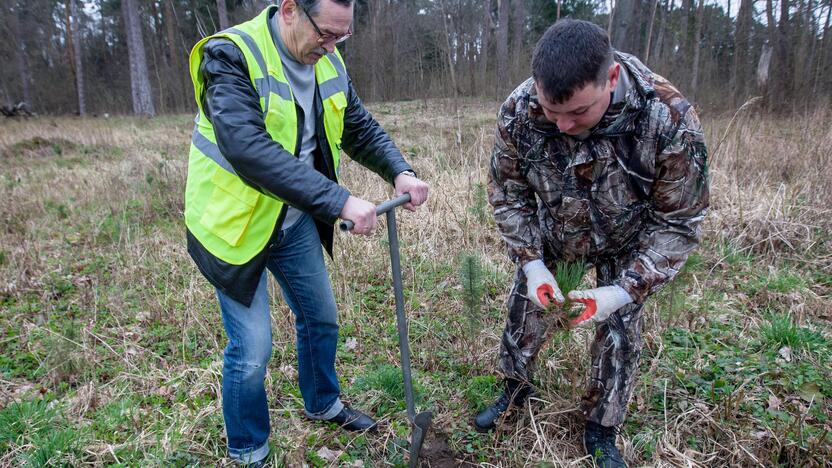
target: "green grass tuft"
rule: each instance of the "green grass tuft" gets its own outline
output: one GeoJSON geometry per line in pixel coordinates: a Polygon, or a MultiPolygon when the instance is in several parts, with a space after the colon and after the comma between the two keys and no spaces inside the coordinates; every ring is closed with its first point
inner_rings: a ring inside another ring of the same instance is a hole
{"type": "Polygon", "coordinates": [[[473,412],[478,412],[482,410],[492,402],[496,398],[500,391],[500,383],[495,375],[486,375],[484,376],[474,376],[466,385],[464,389],[465,397],[469,404],[469,409],[473,412]]]}
{"type": "Polygon", "coordinates": [[[787,314],[772,314],[767,317],[768,323],[763,324],[761,327],[762,340],[765,347],[771,349],[777,349],[781,347],[786,346],[796,349],[802,349],[811,350],[821,347],[828,346],[827,340],[820,334],[809,329],[796,324],[792,317],[787,314]]]}
{"type": "MultiPolygon", "coordinates": [[[[356,378],[354,386],[355,390],[361,393],[373,394],[376,398],[375,407],[379,415],[406,409],[403,375],[401,369],[385,363],[356,378]]],[[[413,374],[414,400],[419,402],[424,391],[413,374]]]]}

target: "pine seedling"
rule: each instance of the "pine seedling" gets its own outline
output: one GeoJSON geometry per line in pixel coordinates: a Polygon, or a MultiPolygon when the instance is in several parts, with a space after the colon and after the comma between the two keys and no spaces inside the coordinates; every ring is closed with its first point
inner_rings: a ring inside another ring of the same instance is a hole
{"type": "Polygon", "coordinates": [[[578,288],[585,274],[585,270],[586,266],[584,261],[580,260],[575,262],[558,261],[556,265],[554,275],[557,283],[566,300],[562,307],[552,303],[547,307],[547,312],[551,313],[557,316],[564,324],[577,316],[579,312],[572,312],[571,302],[568,298],[568,293],[578,288]]]}
{"type": "Polygon", "coordinates": [[[474,185],[472,206],[470,207],[470,211],[474,216],[476,220],[482,223],[486,222],[490,214],[488,203],[488,196],[486,186],[482,182],[478,182],[474,185]]]}
{"type": "Polygon", "coordinates": [[[572,262],[560,261],[556,264],[555,271],[555,278],[562,292],[565,296],[570,292],[578,288],[585,274],[585,262],[581,261],[572,262]]]}
{"type": "Polygon", "coordinates": [[[484,290],[482,267],[478,256],[471,254],[463,254],[460,258],[459,280],[462,286],[463,305],[464,313],[467,319],[468,331],[470,336],[474,336],[479,332],[481,325],[482,301],[484,290]]]}

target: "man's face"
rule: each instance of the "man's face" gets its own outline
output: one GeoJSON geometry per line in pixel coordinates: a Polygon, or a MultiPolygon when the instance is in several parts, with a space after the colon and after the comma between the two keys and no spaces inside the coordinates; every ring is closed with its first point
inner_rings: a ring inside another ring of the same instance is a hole
{"type": "Polygon", "coordinates": [[[313,65],[325,54],[332,53],[338,40],[350,33],[353,17],[353,5],[345,6],[330,0],[320,0],[317,11],[310,16],[293,0],[284,0],[280,5],[281,29],[286,28],[287,35],[283,37],[288,49],[299,62],[309,65],[313,65]]]}
{"type": "Polygon", "coordinates": [[[569,135],[579,135],[593,128],[601,119],[605,113],[610,103],[610,94],[616,86],[620,72],[620,65],[615,63],[609,68],[607,80],[600,86],[593,82],[588,83],[574,92],[570,98],[562,103],[556,104],[549,100],[540,86],[535,83],[539,103],[547,120],[556,124],[560,131],[569,135]]]}

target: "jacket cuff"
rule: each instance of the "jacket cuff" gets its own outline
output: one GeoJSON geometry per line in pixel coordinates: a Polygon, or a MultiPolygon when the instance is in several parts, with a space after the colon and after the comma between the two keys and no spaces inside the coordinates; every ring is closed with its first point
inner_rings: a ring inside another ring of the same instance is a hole
{"type": "Polygon", "coordinates": [[[615,280],[613,284],[620,287],[625,292],[629,295],[633,302],[642,305],[647,296],[647,289],[641,286],[636,279],[628,277],[626,274],[615,280]]]}
{"type": "Polygon", "coordinates": [[[397,161],[394,161],[391,165],[389,173],[387,175],[387,179],[390,184],[394,186],[396,176],[406,171],[411,171],[415,173],[410,165],[404,160],[403,156],[399,152],[399,157],[397,161]]]}
{"type": "Polygon", "coordinates": [[[351,194],[350,191],[339,185],[337,187],[337,193],[333,195],[333,201],[331,205],[331,210],[328,214],[328,218],[323,221],[330,225],[334,225],[338,219],[343,208],[351,194]]]}

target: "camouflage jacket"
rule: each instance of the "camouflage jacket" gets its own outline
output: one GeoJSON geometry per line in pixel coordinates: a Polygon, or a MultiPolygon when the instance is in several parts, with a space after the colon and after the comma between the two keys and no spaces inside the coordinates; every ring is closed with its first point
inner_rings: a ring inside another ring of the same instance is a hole
{"type": "Polygon", "coordinates": [[[550,266],[555,259],[593,261],[600,258],[615,258],[622,264],[621,274],[615,283],[623,287],[639,303],[675,276],[700,238],[700,227],[709,203],[706,147],[700,123],[692,106],[666,79],[653,73],[633,56],[616,52],[615,59],[629,73],[630,85],[623,100],[613,104],[584,140],[560,132],[555,125],[545,119],[531,78],[519,86],[503,104],[499,113],[488,187],[489,198],[499,230],[507,245],[510,258],[520,266],[532,260],[544,259],[550,266]]]}

